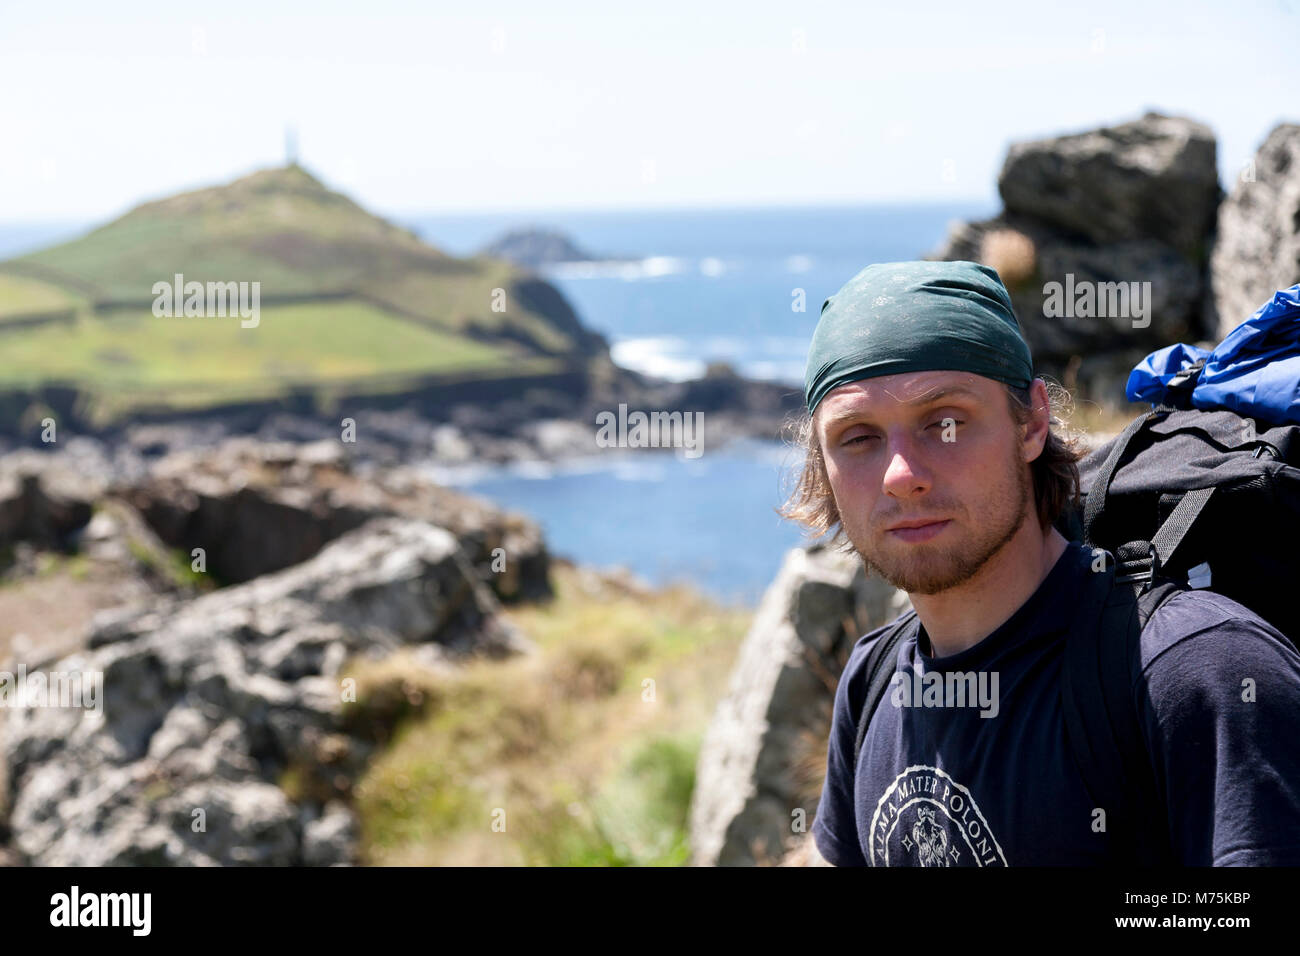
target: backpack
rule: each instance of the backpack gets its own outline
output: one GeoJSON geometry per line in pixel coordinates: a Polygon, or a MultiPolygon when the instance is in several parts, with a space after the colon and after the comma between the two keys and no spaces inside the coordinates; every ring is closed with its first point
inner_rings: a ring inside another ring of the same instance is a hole
{"type": "MultiPolygon", "coordinates": [[[[1288,336],[1300,330],[1300,285],[1280,293],[1226,338],[1219,348],[1165,373],[1147,372],[1171,348],[1153,354],[1129,377],[1128,397],[1155,397],[1152,410],[1137,417],[1117,437],[1090,452],[1079,462],[1081,502],[1055,523],[1066,539],[1088,546],[1104,561],[1104,570],[1091,575],[1066,640],[1060,688],[1068,741],[1095,807],[1105,808],[1114,864],[1145,865],[1178,864],[1167,829],[1142,824],[1164,818],[1164,805],[1144,743],[1131,690],[1139,665],[1139,638],[1148,620],[1163,603],[1183,590],[1207,588],[1245,605],[1300,646],[1300,609],[1289,592],[1300,579],[1300,559],[1293,549],[1300,540],[1300,425],[1286,423],[1297,419],[1300,403],[1282,400],[1277,408],[1249,403],[1255,392],[1238,401],[1225,401],[1224,375],[1216,378],[1213,406],[1197,390],[1204,368],[1240,369],[1243,356],[1231,350],[1235,335],[1273,307],[1283,311],[1288,336]]],[[[854,773],[871,718],[893,677],[900,642],[920,632],[915,610],[909,610],[879,637],[864,663],[866,693],[856,733],[852,767],[854,773]]],[[[1261,372],[1258,350],[1248,357],[1253,375],[1261,372]]],[[[1250,327],[1257,340],[1262,321],[1250,327]]],[[[1300,380],[1288,394],[1300,394],[1300,380]]]]}

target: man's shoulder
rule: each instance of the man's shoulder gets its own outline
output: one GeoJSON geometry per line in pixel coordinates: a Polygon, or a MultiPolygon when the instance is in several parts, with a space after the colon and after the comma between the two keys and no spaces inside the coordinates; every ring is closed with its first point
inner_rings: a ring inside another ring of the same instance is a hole
{"type": "Polygon", "coordinates": [[[1189,865],[1296,865],[1300,858],[1294,834],[1300,819],[1300,800],[1291,784],[1300,772],[1300,763],[1294,742],[1300,733],[1300,653],[1281,632],[1241,602],[1215,592],[1197,589],[1178,592],[1153,613],[1142,633],[1144,668],[1134,689],[1147,745],[1168,799],[1171,824],[1178,826],[1177,849],[1189,865]]]}
{"type": "Polygon", "coordinates": [[[1177,660],[1180,671],[1193,675],[1199,673],[1207,676],[1217,673],[1218,668],[1211,665],[1229,662],[1300,660],[1300,655],[1293,644],[1278,630],[1249,607],[1221,593],[1203,589],[1185,589],[1176,593],[1157,608],[1141,632],[1141,669],[1143,674],[1177,660]]]}

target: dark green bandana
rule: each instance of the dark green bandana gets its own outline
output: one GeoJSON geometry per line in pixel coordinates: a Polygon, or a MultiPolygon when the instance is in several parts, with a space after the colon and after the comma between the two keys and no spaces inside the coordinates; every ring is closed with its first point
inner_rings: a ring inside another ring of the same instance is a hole
{"type": "Polygon", "coordinates": [[[872,377],[927,370],[966,371],[1027,389],[1033,379],[1031,352],[1021,333],[1006,289],[993,268],[967,261],[934,262],[917,261],[871,265],[861,271],[823,304],[806,365],[805,395],[810,415],[827,393],[839,385],[872,377]]]}

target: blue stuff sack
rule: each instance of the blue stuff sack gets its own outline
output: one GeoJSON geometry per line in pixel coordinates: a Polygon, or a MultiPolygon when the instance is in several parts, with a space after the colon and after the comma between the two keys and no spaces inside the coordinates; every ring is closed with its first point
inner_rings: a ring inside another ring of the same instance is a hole
{"type": "Polygon", "coordinates": [[[1247,319],[1231,331],[1212,352],[1180,343],[1149,354],[1131,373],[1125,388],[1129,401],[1147,401],[1154,405],[1228,411],[1274,424],[1300,424],[1300,284],[1279,291],[1247,319]]]}

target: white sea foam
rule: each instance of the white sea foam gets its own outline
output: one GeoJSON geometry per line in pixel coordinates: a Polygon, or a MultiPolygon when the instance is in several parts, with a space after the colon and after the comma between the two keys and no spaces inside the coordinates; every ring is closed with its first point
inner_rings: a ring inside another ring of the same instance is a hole
{"type": "Polygon", "coordinates": [[[450,465],[437,462],[425,462],[414,466],[420,474],[441,485],[455,487],[471,485],[490,479],[503,477],[520,478],[527,480],[547,480],[568,475],[597,473],[608,468],[610,463],[607,455],[584,455],[557,461],[520,461],[501,464],[480,462],[450,465]]]}
{"type": "Polygon", "coordinates": [[[781,360],[752,360],[745,363],[744,370],[749,377],[767,381],[794,384],[802,383],[805,371],[805,364],[804,360],[783,359],[781,360]]]}
{"type": "Polygon", "coordinates": [[[609,278],[633,281],[682,273],[687,268],[687,260],[678,257],[664,256],[650,256],[643,259],[558,263],[547,266],[545,271],[548,276],[561,279],[580,279],[609,278]]]}
{"type": "Polygon", "coordinates": [[[616,364],[648,375],[673,381],[684,381],[702,376],[707,365],[698,357],[699,349],[681,338],[670,336],[629,339],[614,343],[611,347],[611,356],[616,364]]]}
{"type": "Polygon", "coordinates": [[[802,384],[808,344],[805,338],[767,336],[755,341],[733,336],[715,336],[693,341],[676,336],[655,336],[623,340],[612,345],[611,354],[616,364],[645,374],[674,381],[685,381],[703,376],[708,361],[726,361],[745,376],[790,384],[802,384]]]}
{"type": "Polygon", "coordinates": [[[662,462],[644,460],[621,460],[615,463],[611,470],[613,475],[617,480],[629,482],[661,482],[667,479],[666,473],[662,462]]]}

